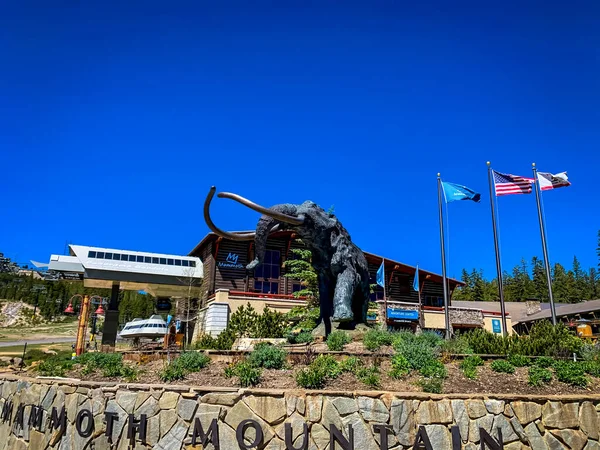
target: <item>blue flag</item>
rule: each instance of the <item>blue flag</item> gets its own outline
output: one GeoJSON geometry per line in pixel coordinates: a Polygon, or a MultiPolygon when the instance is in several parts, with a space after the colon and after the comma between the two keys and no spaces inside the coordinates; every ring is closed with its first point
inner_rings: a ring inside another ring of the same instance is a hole
{"type": "Polygon", "coordinates": [[[444,190],[445,198],[447,203],[460,200],[471,200],[475,202],[480,202],[481,194],[465,186],[447,182],[442,182],[442,186],[444,190]]]}
{"type": "Polygon", "coordinates": [[[376,274],[376,283],[380,286],[385,288],[385,276],[384,263],[382,260],[382,263],[376,274]]]}
{"type": "Polygon", "coordinates": [[[419,290],[419,272],[418,265],[415,273],[413,285],[413,289],[418,292],[419,290]]]}

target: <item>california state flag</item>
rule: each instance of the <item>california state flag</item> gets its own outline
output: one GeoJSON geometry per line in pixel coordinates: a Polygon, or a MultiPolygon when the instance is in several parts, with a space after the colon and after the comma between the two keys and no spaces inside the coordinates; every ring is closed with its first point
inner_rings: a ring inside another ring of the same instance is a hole
{"type": "Polygon", "coordinates": [[[548,190],[569,186],[572,184],[568,181],[567,172],[563,172],[556,174],[537,172],[538,180],[541,191],[548,190]]]}

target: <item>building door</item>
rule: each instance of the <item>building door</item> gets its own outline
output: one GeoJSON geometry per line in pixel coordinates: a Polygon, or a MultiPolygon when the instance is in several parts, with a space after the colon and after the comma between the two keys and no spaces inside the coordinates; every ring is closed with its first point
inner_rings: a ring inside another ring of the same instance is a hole
{"type": "Polygon", "coordinates": [[[280,270],[281,259],[279,250],[267,250],[266,249],[264,263],[255,268],[254,275],[254,292],[266,294],[279,294],[280,270]]]}

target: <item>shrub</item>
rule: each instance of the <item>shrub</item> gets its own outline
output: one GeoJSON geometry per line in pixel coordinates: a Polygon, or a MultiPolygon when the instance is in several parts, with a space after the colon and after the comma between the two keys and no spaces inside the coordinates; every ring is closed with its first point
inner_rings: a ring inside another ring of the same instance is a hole
{"type": "Polygon", "coordinates": [[[533,363],[536,366],[542,368],[548,368],[553,366],[555,362],[553,358],[545,356],[541,356],[541,357],[536,358],[533,363]]]}
{"type": "Polygon", "coordinates": [[[600,345],[599,341],[594,344],[587,342],[583,344],[583,345],[580,351],[580,355],[584,361],[600,361],[600,345]]]}
{"type": "Polygon", "coordinates": [[[546,368],[544,368],[537,366],[533,366],[529,368],[528,380],[528,384],[532,386],[541,386],[551,381],[553,376],[551,371],[546,368]]]}
{"type": "Polygon", "coordinates": [[[506,354],[508,349],[508,341],[500,335],[494,334],[482,329],[476,329],[465,334],[464,336],[467,341],[470,348],[472,348],[474,353],[483,354],[506,354]]]}
{"type": "Polygon", "coordinates": [[[412,369],[419,370],[424,367],[432,361],[436,360],[436,350],[429,345],[427,341],[421,341],[417,339],[407,339],[405,340],[401,339],[394,342],[394,346],[397,353],[403,355],[409,363],[412,369]]]}
{"type": "Polygon", "coordinates": [[[339,362],[338,365],[340,372],[348,372],[355,373],[361,365],[361,362],[359,358],[354,356],[346,358],[339,362]]]}
{"type": "Polygon", "coordinates": [[[494,360],[491,365],[491,369],[496,372],[503,373],[507,373],[511,374],[515,372],[515,367],[509,362],[505,360],[494,360]]]}
{"type": "Polygon", "coordinates": [[[308,389],[318,389],[323,387],[327,378],[323,372],[314,367],[310,366],[301,370],[296,373],[296,381],[299,386],[308,389]]]}
{"type": "Polygon", "coordinates": [[[557,379],[562,382],[575,386],[586,387],[588,383],[588,380],[585,374],[585,368],[582,364],[572,361],[557,361],[554,366],[557,379]]]}
{"type": "Polygon", "coordinates": [[[467,378],[472,379],[477,379],[477,367],[484,364],[483,360],[477,355],[471,355],[462,361],[459,366],[462,371],[467,378]]]}
{"type": "Polygon", "coordinates": [[[397,379],[401,378],[409,374],[411,370],[410,364],[406,358],[402,355],[398,354],[391,357],[391,364],[392,368],[389,374],[390,377],[397,379]]]}
{"type": "Polygon", "coordinates": [[[41,350],[37,349],[33,349],[29,350],[25,353],[24,362],[28,365],[35,361],[43,360],[47,359],[47,358],[52,355],[47,354],[41,350]]]}
{"type": "Polygon", "coordinates": [[[256,367],[246,360],[237,364],[235,369],[235,373],[237,376],[242,387],[248,387],[256,385],[260,382],[261,373],[261,369],[256,367]]]}
{"type": "Polygon", "coordinates": [[[444,365],[440,361],[436,360],[431,360],[419,370],[421,374],[425,377],[430,378],[447,378],[447,371],[444,365]]]}
{"type": "Polygon", "coordinates": [[[311,332],[307,331],[303,331],[297,334],[290,333],[287,338],[289,343],[291,344],[312,343],[314,339],[314,338],[311,332]]]}
{"type": "Polygon", "coordinates": [[[211,336],[212,335],[207,334],[203,334],[194,344],[194,348],[199,349],[216,349],[216,339],[211,336]]]}
{"type": "Polygon", "coordinates": [[[443,390],[443,380],[440,378],[427,378],[418,381],[417,384],[422,388],[424,392],[431,393],[441,394],[443,390]]]}
{"type": "Polygon", "coordinates": [[[285,368],[287,352],[283,349],[272,345],[268,343],[258,343],[249,356],[249,362],[256,367],[262,367],[268,369],[281,369],[285,368]]]}
{"type": "Polygon", "coordinates": [[[204,353],[191,351],[182,353],[173,363],[178,365],[186,372],[196,372],[206,367],[210,362],[210,357],[204,353]]]}
{"type": "Polygon", "coordinates": [[[376,351],[382,346],[387,345],[391,345],[393,340],[393,334],[385,330],[377,329],[371,329],[364,335],[363,340],[363,344],[367,350],[372,351],[376,351]]]}
{"type": "Polygon", "coordinates": [[[346,332],[342,331],[334,331],[328,336],[327,341],[327,346],[329,350],[334,351],[342,351],[344,346],[350,342],[350,337],[346,332]]]}
{"type": "Polygon", "coordinates": [[[360,381],[368,386],[372,387],[376,387],[380,386],[380,382],[379,371],[376,366],[370,366],[368,367],[364,367],[357,370],[356,375],[359,380],[360,381]]]}
{"type": "Polygon", "coordinates": [[[529,365],[531,361],[528,357],[522,355],[516,354],[513,354],[509,355],[508,360],[513,366],[518,367],[524,367],[529,365]]]}
{"type": "Polygon", "coordinates": [[[440,351],[444,353],[451,354],[472,354],[474,350],[470,347],[469,342],[466,336],[461,334],[449,340],[443,340],[440,344],[440,351]]]}
{"type": "Polygon", "coordinates": [[[185,378],[185,370],[180,366],[176,364],[171,363],[166,365],[165,365],[161,371],[159,371],[158,376],[161,381],[166,382],[171,382],[185,378]]]}
{"type": "Polygon", "coordinates": [[[341,371],[339,365],[333,356],[329,355],[319,355],[311,364],[310,366],[322,372],[326,378],[336,378],[340,375],[341,371]]]}
{"type": "Polygon", "coordinates": [[[66,371],[72,368],[72,362],[71,364],[52,358],[48,358],[40,363],[37,367],[38,372],[43,376],[65,377],[66,371]]]}
{"type": "Polygon", "coordinates": [[[584,367],[585,372],[594,377],[599,378],[600,378],[600,361],[594,360],[588,360],[590,361],[585,361],[582,363],[584,367]]]}

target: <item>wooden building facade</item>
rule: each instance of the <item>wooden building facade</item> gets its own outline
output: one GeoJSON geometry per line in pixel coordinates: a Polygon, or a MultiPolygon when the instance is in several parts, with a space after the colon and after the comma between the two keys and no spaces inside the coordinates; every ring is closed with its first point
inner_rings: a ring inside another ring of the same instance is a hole
{"type": "MultiPolygon", "coordinates": [[[[294,292],[303,289],[298,281],[285,276],[285,261],[294,256],[290,249],[303,247],[293,232],[286,231],[273,234],[269,238],[264,263],[252,271],[246,271],[246,265],[254,259],[254,243],[250,241],[235,241],[219,237],[211,232],[190,252],[190,256],[197,256],[203,261],[204,279],[203,284],[205,300],[213,296],[218,289],[225,289],[238,292],[284,296],[291,296],[294,292]]],[[[413,289],[413,284],[416,268],[385,258],[386,292],[387,301],[419,304],[419,293],[413,289]]],[[[419,269],[420,291],[422,306],[443,307],[443,283],[440,275],[419,269]]],[[[376,273],[384,258],[364,251],[367,260],[371,277],[371,284],[375,284],[376,273]]],[[[384,289],[378,286],[371,296],[372,301],[384,299],[384,289]]],[[[462,282],[452,279],[448,279],[450,298],[453,291],[462,282]]]]}

